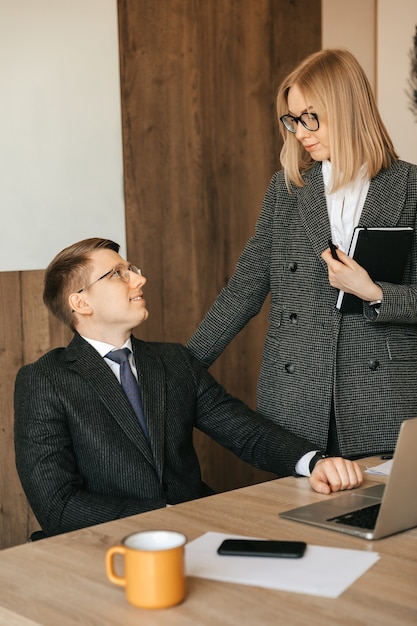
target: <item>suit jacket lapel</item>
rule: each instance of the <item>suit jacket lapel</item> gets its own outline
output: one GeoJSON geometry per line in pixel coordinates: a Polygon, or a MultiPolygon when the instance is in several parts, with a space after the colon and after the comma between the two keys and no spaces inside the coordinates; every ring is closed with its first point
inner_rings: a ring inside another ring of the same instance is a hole
{"type": "Polygon", "coordinates": [[[321,167],[321,163],[318,163],[304,175],[307,183],[304,187],[297,189],[298,208],[302,224],[307,235],[311,243],[313,250],[324,266],[326,266],[324,261],[320,258],[322,253],[328,246],[328,241],[331,233],[326,201],[324,191],[324,186],[321,167]]]}
{"type": "Polygon", "coordinates": [[[371,180],[370,186],[358,225],[362,227],[392,227],[398,224],[404,205],[407,192],[407,183],[408,169],[397,166],[393,166],[388,170],[383,170],[378,173],[376,177],[371,180]]]}
{"type": "Polygon", "coordinates": [[[161,479],[164,465],[165,433],[166,405],[166,396],[165,392],[166,386],[165,371],[160,359],[155,353],[150,345],[137,339],[132,336],[132,347],[138,375],[138,380],[142,398],[143,409],[147,422],[150,442],[154,457],[156,468],[161,479]]]}
{"type": "Polygon", "coordinates": [[[90,383],[92,389],[100,399],[105,407],[112,415],[115,420],[132,442],[139,448],[148,461],[155,465],[151,451],[131,406],[118,381],[99,353],[86,341],[76,334],[66,350],[65,358],[69,368],[75,371],[90,383]]]}

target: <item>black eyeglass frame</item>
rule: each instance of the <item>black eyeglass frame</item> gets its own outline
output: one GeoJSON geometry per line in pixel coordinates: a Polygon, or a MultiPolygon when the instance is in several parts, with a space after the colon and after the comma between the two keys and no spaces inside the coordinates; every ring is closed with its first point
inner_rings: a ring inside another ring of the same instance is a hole
{"type": "Polygon", "coordinates": [[[108,276],[113,275],[117,275],[123,282],[127,282],[128,278],[128,272],[132,272],[138,275],[142,275],[141,269],[140,269],[133,265],[129,265],[128,267],[122,268],[113,268],[91,283],[76,292],[80,293],[88,289],[95,284],[108,276]]]}
{"type": "Polygon", "coordinates": [[[318,116],[316,113],[306,112],[297,117],[290,114],[286,114],[280,117],[280,120],[288,131],[295,134],[298,129],[291,126],[291,124],[286,120],[290,119],[294,122],[301,123],[303,127],[307,130],[311,132],[316,132],[320,126],[318,116]],[[303,118],[303,117],[307,117],[315,120],[317,124],[317,128],[310,128],[303,118]]]}

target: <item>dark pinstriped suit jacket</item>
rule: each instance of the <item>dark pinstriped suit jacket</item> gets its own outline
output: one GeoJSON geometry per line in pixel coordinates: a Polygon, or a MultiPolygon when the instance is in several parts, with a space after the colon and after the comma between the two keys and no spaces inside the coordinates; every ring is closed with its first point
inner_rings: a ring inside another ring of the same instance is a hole
{"type": "Polygon", "coordinates": [[[409,262],[401,285],[380,283],[383,289],[383,302],[379,317],[374,320],[367,304],[362,315],[343,316],[335,308],[338,291],[329,285],[327,267],[321,257],[331,235],[320,162],[306,174],[307,185],[288,194],[281,171],[274,175],[267,191],[254,236],[248,242],[238,262],[236,270],[228,285],[220,294],[188,344],[191,351],[206,366],[210,365],[248,321],[257,314],[269,292],[271,296],[268,332],[265,341],[258,387],[258,408],[262,414],[294,432],[310,439],[322,449],[326,447],[331,403],[333,395],[341,451],[343,455],[372,454],[394,448],[401,420],[417,416],[417,166],[399,162],[386,171],[382,171],[372,180],[358,226],[412,226],[415,230],[409,262]]]}
{"type": "Polygon", "coordinates": [[[176,344],[142,342],[132,337],[133,349],[152,448],[151,452],[129,403],[112,371],[94,348],[77,334],[68,347],[53,350],[33,364],[23,367],[18,373],[15,390],[15,444],[17,469],[29,503],[46,534],[55,534],[199,497],[206,494],[192,440],[194,425],[250,463],[281,475],[292,474],[297,460],[313,447],[309,442],[293,436],[247,408],[244,404],[228,395],[184,347],[176,344]]]}

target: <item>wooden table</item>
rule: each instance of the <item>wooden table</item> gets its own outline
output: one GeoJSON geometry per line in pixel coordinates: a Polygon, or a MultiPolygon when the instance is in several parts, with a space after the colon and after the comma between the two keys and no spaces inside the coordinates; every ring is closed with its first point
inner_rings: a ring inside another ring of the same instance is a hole
{"type": "MultiPolygon", "coordinates": [[[[112,626],[179,625],[183,626],[212,625],[231,625],[338,626],[417,626],[417,528],[375,542],[371,542],[279,518],[280,511],[328,497],[313,493],[306,478],[286,478],[119,520],[44,540],[0,551],[0,624],[6,626],[112,626]],[[194,578],[187,579],[188,595],[184,603],[174,608],[155,611],[138,610],[127,603],[123,589],[112,585],[106,578],[104,560],[106,549],[131,532],[157,528],[169,529],[184,532],[191,541],[209,530],[272,539],[304,540],[312,544],[377,551],[381,556],[378,562],[372,567],[337,599],[326,598],[194,578]]],[[[367,475],[366,484],[373,484],[385,479],[367,475]]]]}

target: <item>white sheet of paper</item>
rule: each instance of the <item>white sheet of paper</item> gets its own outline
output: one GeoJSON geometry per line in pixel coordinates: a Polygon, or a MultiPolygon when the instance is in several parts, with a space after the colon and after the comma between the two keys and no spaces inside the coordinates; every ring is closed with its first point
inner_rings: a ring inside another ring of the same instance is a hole
{"type": "Polygon", "coordinates": [[[217,549],[225,538],[243,538],[238,535],[230,535],[214,532],[208,532],[186,545],[186,575],[216,580],[327,597],[336,598],[372,566],[379,560],[379,554],[375,552],[308,545],[304,556],[298,559],[259,557],[223,556],[217,554],[217,549]]]}
{"type": "Polygon", "coordinates": [[[366,472],[371,474],[378,475],[389,476],[391,471],[393,461],[392,459],[373,467],[367,469],[366,472]]]}

